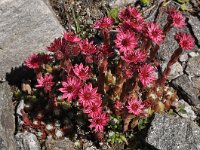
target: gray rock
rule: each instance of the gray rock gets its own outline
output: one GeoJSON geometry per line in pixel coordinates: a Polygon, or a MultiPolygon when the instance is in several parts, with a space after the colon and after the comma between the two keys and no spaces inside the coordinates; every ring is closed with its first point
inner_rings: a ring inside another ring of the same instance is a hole
{"type": "Polygon", "coordinates": [[[191,104],[196,105],[200,104],[200,100],[199,98],[200,94],[200,90],[197,88],[195,88],[190,80],[187,75],[185,75],[185,74],[181,76],[172,81],[172,83],[176,89],[180,92],[183,97],[183,99],[187,101],[191,104]]]}
{"type": "Polygon", "coordinates": [[[0,3],[0,44],[0,78],[4,78],[6,73],[10,71],[11,68],[21,65],[21,64],[30,53],[43,51],[50,43],[54,38],[61,35],[64,30],[55,17],[54,14],[42,0],[1,0],[0,3]]]}
{"type": "Polygon", "coordinates": [[[188,59],[188,54],[187,53],[183,53],[179,58],[180,62],[186,62],[188,59]]]}
{"type": "Polygon", "coordinates": [[[177,62],[171,66],[171,71],[168,77],[169,80],[175,79],[176,78],[182,75],[183,75],[183,68],[179,62],[177,62]]]}
{"type": "Polygon", "coordinates": [[[66,138],[62,140],[55,140],[51,138],[49,138],[46,140],[45,147],[46,145],[46,150],[64,150],[68,149],[71,150],[75,150],[74,145],[74,143],[70,140],[67,138],[66,138]]]}
{"type": "Polygon", "coordinates": [[[159,59],[160,59],[165,62],[168,62],[170,58],[173,53],[178,47],[178,43],[174,40],[174,36],[176,31],[176,29],[171,29],[167,34],[164,42],[160,47],[159,52],[158,50],[158,55],[159,59]]]}
{"type": "Polygon", "coordinates": [[[7,82],[5,82],[0,84],[0,149],[3,150],[15,150],[14,134],[15,128],[14,110],[12,103],[12,93],[10,87],[7,82]]]}
{"type": "Polygon", "coordinates": [[[136,2],[136,0],[112,0],[109,2],[109,6],[112,8],[116,8],[126,6],[129,4],[132,4],[136,2]]]}
{"type": "MultiPolygon", "coordinates": [[[[171,80],[176,78],[182,75],[183,75],[183,69],[182,65],[178,62],[175,63],[171,66],[171,70],[169,75],[168,76],[168,80],[171,80]]],[[[164,71],[165,67],[166,67],[167,63],[163,63],[161,66],[162,67],[162,71],[164,71]]]]}
{"type": "Polygon", "coordinates": [[[181,117],[186,118],[191,120],[195,120],[197,117],[193,110],[192,111],[192,107],[186,102],[182,99],[183,100],[180,100],[176,103],[178,103],[177,106],[178,104],[177,111],[178,113],[181,117]],[[181,107],[185,107],[183,108],[185,111],[186,112],[180,111],[180,110],[181,107]]]}
{"type": "Polygon", "coordinates": [[[15,135],[16,143],[16,150],[41,150],[40,144],[39,143],[35,135],[26,131],[23,133],[18,133],[15,135]]]}
{"type": "Polygon", "coordinates": [[[186,70],[185,70],[190,77],[199,76],[200,76],[200,54],[199,56],[190,58],[187,64],[186,70]]]}
{"type": "Polygon", "coordinates": [[[191,79],[193,86],[194,87],[200,89],[200,77],[192,77],[191,79]]]}
{"type": "Polygon", "coordinates": [[[172,116],[156,114],[155,117],[152,122],[146,139],[146,142],[154,146],[155,148],[163,150],[200,150],[200,129],[198,125],[194,122],[184,119],[180,119],[182,118],[172,116]]]}
{"type": "Polygon", "coordinates": [[[99,150],[95,147],[97,146],[94,146],[94,144],[92,142],[85,139],[82,141],[84,142],[83,145],[83,150],[99,150]]]}
{"type": "Polygon", "coordinates": [[[189,55],[190,57],[194,57],[199,56],[199,52],[190,52],[189,55]]]}
{"type": "Polygon", "coordinates": [[[200,20],[196,17],[192,17],[194,16],[190,15],[188,23],[191,25],[194,35],[198,41],[198,44],[200,44],[200,20]]]}

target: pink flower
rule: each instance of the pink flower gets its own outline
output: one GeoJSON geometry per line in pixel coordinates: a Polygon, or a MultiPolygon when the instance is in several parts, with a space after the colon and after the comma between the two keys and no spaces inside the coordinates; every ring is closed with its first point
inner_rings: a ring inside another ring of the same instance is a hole
{"type": "Polygon", "coordinates": [[[24,64],[28,67],[33,69],[37,69],[43,64],[47,64],[50,60],[50,55],[46,54],[31,54],[24,62],[24,64]]]}
{"type": "Polygon", "coordinates": [[[112,27],[114,21],[113,18],[109,17],[104,17],[100,19],[95,21],[94,26],[94,28],[98,29],[102,29],[103,27],[103,29],[112,27]]]}
{"type": "Polygon", "coordinates": [[[53,78],[54,77],[50,74],[46,74],[44,77],[42,76],[37,79],[38,84],[35,86],[39,88],[44,88],[45,92],[51,91],[51,88],[54,84],[54,82],[52,82],[53,78]]]}
{"type": "Polygon", "coordinates": [[[146,26],[145,30],[144,30],[147,37],[151,39],[154,43],[159,44],[161,44],[162,43],[164,39],[164,35],[162,30],[161,30],[159,26],[154,23],[147,23],[146,26]]]}
{"type": "Polygon", "coordinates": [[[143,31],[144,25],[145,25],[143,20],[136,21],[132,20],[127,20],[126,23],[132,27],[134,29],[139,32],[142,32],[143,31]]]}
{"type": "Polygon", "coordinates": [[[42,62],[39,56],[39,54],[31,54],[24,62],[25,65],[30,68],[34,69],[38,69],[42,64],[42,62]]]}
{"type": "Polygon", "coordinates": [[[139,20],[143,20],[143,17],[142,16],[136,8],[130,6],[120,12],[119,13],[118,17],[122,20],[134,19],[138,21],[139,20]]]}
{"type": "Polygon", "coordinates": [[[61,60],[64,56],[63,52],[59,51],[58,50],[55,54],[56,59],[61,60]]]}
{"type": "Polygon", "coordinates": [[[48,50],[52,52],[55,52],[60,50],[62,46],[62,42],[61,38],[56,38],[53,43],[51,43],[49,47],[47,47],[48,50]]]}
{"type": "Polygon", "coordinates": [[[64,82],[63,80],[62,85],[63,87],[58,90],[61,91],[63,94],[62,98],[65,99],[67,98],[68,101],[72,101],[71,100],[76,98],[78,94],[80,87],[81,89],[81,84],[80,80],[75,77],[68,77],[67,80],[67,82],[64,82]]]}
{"type": "Polygon", "coordinates": [[[80,90],[78,95],[79,97],[79,103],[83,105],[84,108],[93,106],[96,103],[101,103],[101,98],[100,94],[97,93],[97,88],[92,88],[92,84],[91,83],[89,84],[85,84],[83,89],[80,90]]]}
{"type": "Polygon", "coordinates": [[[123,108],[123,104],[118,100],[117,100],[114,105],[114,108],[118,110],[121,110],[123,108]]]}
{"type": "Polygon", "coordinates": [[[132,32],[132,25],[130,25],[129,20],[124,22],[119,24],[119,30],[118,28],[119,31],[128,32],[126,31],[132,32]]]}
{"type": "Polygon", "coordinates": [[[169,13],[168,18],[168,19],[172,24],[174,27],[181,28],[185,27],[186,23],[185,25],[185,16],[184,18],[182,14],[179,10],[178,12],[175,8],[170,8],[168,11],[168,15],[169,13]]]}
{"type": "Polygon", "coordinates": [[[156,69],[149,64],[146,64],[140,67],[139,68],[139,73],[138,77],[143,86],[145,87],[150,84],[152,84],[155,79],[156,79],[154,75],[152,74],[154,73],[156,69]]]}
{"type": "Polygon", "coordinates": [[[124,21],[125,20],[130,19],[130,13],[128,9],[127,8],[119,12],[118,17],[120,19],[124,21]]]}
{"type": "Polygon", "coordinates": [[[100,113],[101,115],[102,110],[101,103],[96,103],[91,106],[90,106],[84,108],[84,113],[87,113],[89,117],[93,117],[91,118],[98,116],[100,113]]]}
{"type": "Polygon", "coordinates": [[[120,49],[119,50],[120,52],[124,52],[129,50],[133,50],[137,45],[138,39],[136,38],[134,33],[133,32],[129,32],[129,31],[125,33],[125,32],[120,31],[117,35],[116,37],[115,44],[116,42],[116,47],[120,49]]]}
{"type": "Polygon", "coordinates": [[[73,69],[74,72],[77,77],[84,81],[85,81],[90,78],[90,75],[89,66],[84,67],[82,63],[80,65],[76,64],[73,69]]]}
{"type": "Polygon", "coordinates": [[[182,33],[180,32],[176,34],[175,37],[175,38],[178,42],[181,48],[187,50],[192,50],[194,47],[195,43],[194,39],[191,35],[187,33],[182,33]]]}
{"type": "Polygon", "coordinates": [[[97,52],[97,48],[96,48],[94,44],[93,46],[93,41],[91,42],[89,42],[87,38],[80,43],[79,44],[82,54],[89,55],[93,54],[97,52]]]}
{"type": "Polygon", "coordinates": [[[65,40],[69,42],[75,43],[80,41],[81,39],[72,32],[65,32],[64,35],[63,35],[65,40]]]}
{"type": "Polygon", "coordinates": [[[131,50],[133,51],[129,50],[131,51],[126,51],[124,52],[124,56],[121,56],[122,59],[128,63],[131,63],[132,62],[136,64],[136,63],[143,62],[146,60],[147,56],[146,52],[141,50],[131,50]]]}
{"type": "Polygon", "coordinates": [[[89,127],[92,128],[94,128],[94,130],[96,133],[99,132],[104,132],[104,127],[108,125],[109,117],[106,116],[106,113],[102,113],[97,116],[93,118],[89,119],[89,120],[91,123],[89,127]]]}
{"type": "Polygon", "coordinates": [[[66,33],[64,34],[68,36],[65,36],[65,39],[64,37],[62,41],[63,45],[62,52],[68,57],[73,56],[77,56],[80,52],[79,42],[80,40],[78,37],[76,38],[77,37],[72,34],[74,33],[67,34],[69,33],[66,33]]]}
{"type": "Polygon", "coordinates": [[[128,112],[133,114],[137,116],[141,115],[143,112],[144,105],[142,105],[142,101],[137,99],[132,99],[128,100],[128,106],[126,106],[129,111],[128,112]]]}
{"type": "Polygon", "coordinates": [[[128,5],[128,10],[130,14],[131,17],[133,17],[133,19],[138,20],[136,21],[143,20],[143,16],[142,16],[140,12],[139,14],[139,12],[136,8],[129,6],[128,5]]]}

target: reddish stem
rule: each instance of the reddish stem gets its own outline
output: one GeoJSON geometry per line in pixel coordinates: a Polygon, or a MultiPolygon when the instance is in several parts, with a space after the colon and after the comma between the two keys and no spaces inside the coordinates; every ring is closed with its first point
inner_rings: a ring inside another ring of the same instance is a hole
{"type": "Polygon", "coordinates": [[[107,63],[107,58],[105,55],[100,65],[99,69],[98,84],[98,92],[102,94],[104,94],[104,90],[105,76],[105,72],[107,71],[107,67],[108,61],[107,63]]]}
{"type": "Polygon", "coordinates": [[[158,44],[156,44],[154,48],[154,50],[153,48],[151,52],[150,53],[150,60],[154,60],[155,58],[155,56],[159,49],[160,48],[158,44]]]}
{"type": "Polygon", "coordinates": [[[104,41],[104,45],[109,48],[110,46],[110,36],[108,30],[104,29],[102,30],[102,34],[104,41]]]}
{"type": "Polygon", "coordinates": [[[165,25],[163,29],[164,34],[165,36],[167,32],[169,32],[172,27],[172,23],[168,21],[165,25]]]}
{"type": "Polygon", "coordinates": [[[150,39],[147,39],[146,42],[143,43],[145,43],[143,49],[142,47],[142,51],[144,49],[148,54],[149,49],[151,48],[152,42],[150,39]]]}
{"type": "Polygon", "coordinates": [[[117,80],[116,84],[113,90],[113,97],[120,99],[121,98],[122,90],[123,92],[123,87],[125,83],[126,79],[124,77],[122,72],[123,66],[124,65],[126,64],[123,64],[122,60],[119,60],[117,67],[116,65],[116,70],[117,80]]]}
{"type": "Polygon", "coordinates": [[[171,70],[171,66],[178,61],[178,59],[183,51],[183,49],[179,47],[180,48],[176,49],[171,57],[170,61],[168,62],[167,66],[164,71],[162,75],[162,77],[160,81],[159,81],[162,86],[166,81],[167,77],[169,74],[171,70]]]}

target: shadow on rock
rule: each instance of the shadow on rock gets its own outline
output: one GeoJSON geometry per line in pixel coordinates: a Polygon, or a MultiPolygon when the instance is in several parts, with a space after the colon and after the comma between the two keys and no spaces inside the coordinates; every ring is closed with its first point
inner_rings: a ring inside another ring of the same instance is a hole
{"type": "Polygon", "coordinates": [[[6,74],[6,81],[8,81],[9,85],[14,85],[18,87],[20,87],[22,82],[26,81],[31,80],[32,83],[30,84],[34,84],[35,81],[32,79],[35,79],[35,75],[34,70],[27,68],[29,67],[23,66],[18,66],[20,67],[13,68],[12,67],[11,72],[6,74]]]}

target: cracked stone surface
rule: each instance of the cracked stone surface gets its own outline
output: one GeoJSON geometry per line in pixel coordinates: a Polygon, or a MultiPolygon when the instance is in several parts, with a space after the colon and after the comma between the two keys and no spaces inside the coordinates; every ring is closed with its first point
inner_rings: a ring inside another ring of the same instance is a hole
{"type": "MultiPolygon", "coordinates": [[[[183,69],[182,65],[178,62],[174,63],[171,67],[171,71],[167,78],[169,79],[167,80],[171,80],[176,78],[182,75],[183,75],[183,69]]],[[[162,71],[164,71],[165,67],[166,69],[167,63],[164,64],[164,63],[160,66],[162,67],[162,71]]]]}
{"type": "Polygon", "coordinates": [[[136,0],[111,0],[109,3],[109,5],[111,8],[122,7],[127,5],[130,4],[134,3],[136,0]]]}
{"type": "Polygon", "coordinates": [[[18,133],[15,135],[16,143],[16,150],[41,150],[41,148],[36,136],[34,134],[27,132],[23,132],[25,133],[18,133]]]}
{"type": "Polygon", "coordinates": [[[189,18],[189,21],[188,21],[192,28],[193,32],[195,36],[198,41],[198,44],[200,44],[200,21],[197,17],[193,17],[192,14],[189,18]]]}
{"type": "Polygon", "coordinates": [[[64,138],[66,139],[60,140],[47,139],[46,144],[45,142],[46,150],[66,150],[66,148],[70,150],[75,150],[74,145],[74,143],[70,140],[68,138],[64,138]]]}
{"type": "Polygon", "coordinates": [[[199,105],[200,104],[200,100],[199,98],[200,94],[200,90],[199,89],[194,87],[193,84],[187,75],[186,76],[185,74],[181,76],[172,81],[172,83],[175,87],[182,95],[184,99],[185,100],[186,100],[191,104],[195,105],[199,105]]]}
{"type": "Polygon", "coordinates": [[[183,53],[179,58],[180,62],[186,62],[188,59],[188,54],[187,53],[183,53]]]}
{"type": "Polygon", "coordinates": [[[200,128],[196,123],[186,119],[182,119],[178,117],[163,115],[156,114],[155,117],[152,122],[146,139],[146,142],[152,145],[156,148],[162,150],[200,150],[200,128]]]}
{"type": "Polygon", "coordinates": [[[99,150],[95,147],[97,146],[94,146],[94,144],[92,142],[85,139],[83,141],[83,150],[99,150]]]}
{"type": "Polygon", "coordinates": [[[195,120],[197,117],[191,106],[186,102],[182,99],[178,101],[178,105],[181,106],[181,105],[185,107],[184,108],[185,112],[178,111],[178,113],[181,117],[186,118],[191,120],[195,120]]]}
{"type": "Polygon", "coordinates": [[[191,78],[193,86],[194,87],[200,89],[200,77],[193,77],[191,78]]]}
{"type": "Polygon", "coordinates": [[[12,93],[10,87],[7,82],[3,82],[5,83],[0,83],[0,118],[0,150],[15,150],[14,134],[15,128],[14,111],[14,110],[12,102],[12,93]]]}
{"type": "Polygon", "coordinates": [[[10,71],[12,67],[20,66],[22,63],[29,54],[35,52],[40,52],[45,50],[45,47],[49,45],[52,40],[56,37],[60,36],[64,30],[54,15],[55,15],[49,8],[42,0],[1,0],[0,3],[0,44],[0,78],[5,78],[5,74],[10,71]]]}
{"type": "Polygon", "coordinates": [[[169,79],[171,80],[176,78],[182,75],[183,75],[183,68],[179,62],[177,62],[171,66],[171,71],[168,78],[169,79]]]}
{"type": "Polygon", "coordinates": [[[200,76],[200,55],[198,55],[198,56],[190,58],[187,64],[186,70],[185,70],[189,76],[193,77],[196,76],[200,76]]]}

